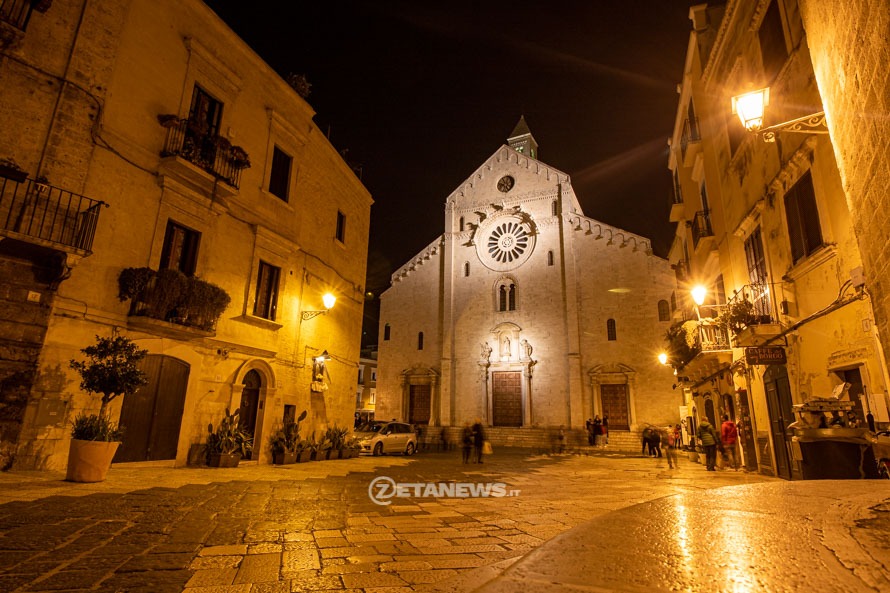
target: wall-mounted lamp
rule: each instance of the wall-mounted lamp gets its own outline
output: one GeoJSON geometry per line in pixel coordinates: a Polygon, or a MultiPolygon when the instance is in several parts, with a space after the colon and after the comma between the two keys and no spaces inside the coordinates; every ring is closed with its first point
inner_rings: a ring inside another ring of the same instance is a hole
{"type": "Polygon", "coordinates": [[[302,311],[301,316],[302,320],[309,320],[319,315],[326,314],[331,309],[332,309],[336,301],[336,297],[330,293],[326,293],[322,298],[325,309],[323,310],[302,311]]]}
{"type": "Polygon", "coordinates": [[[658,354],[657,358],[660,364],[665,365],[667,364],[668,360],[668,356],[666,353],[662,352],[662,353],[658,354]]]}
{"type": "Polygon", "coordinates": [[[738,115],[741,122],[745,129],[760,134],[765,142],[775,142],[775,134],[780,131],[810,134],[828,134],[824,110],[823,111],[764,128],[762,127],[765,114],[765,109],[769,102],[769,87],[760,89],[732,97],[732,112],[738,115]]]}

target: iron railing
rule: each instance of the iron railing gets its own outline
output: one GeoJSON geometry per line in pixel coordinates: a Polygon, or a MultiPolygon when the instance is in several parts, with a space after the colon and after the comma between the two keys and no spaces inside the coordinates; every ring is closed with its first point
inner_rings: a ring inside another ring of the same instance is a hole
{"type": "Polygon", "coordinates": [[[702,352],[710,352],[731,350],[731,345],[728,331],[726,327],[715,322],[702,320],[698,325],[698,340],[700,348],[702,352]]]}
{"type": "Polygon", "coordinates": [[[202,131],[200,125],[196,125],[192,120],[169,117],[161,122],[168,129],[161,157],[176,156],[185,159],[210,173],[220,180],[235,188],[239,188],[241,171],[250,166],[248,155],[242,148],[233,145],[221,136],[202,131]]]}
{"type": "Polygon", "coordinates": [[[685,161],[686,153],[689,144],[700,142],[701,138],[698,121],[698,118],[685,119],[683,126],[680,139],[682,156],[685,161]]]}
{"type": "Polygon", "coordinates": [[[36,3],[32,0],[0,0],[0,21],[4,22],[22,31],[26,29],[30,17],[36,3]]]}
{"type": "Polygon", "coordinates": [[[55,245],[91,253],[101,206],[107,204],[39,181],[28,179],[21,181],[0,177],[0,232],[8,236],[12,233],[25,237],[48,242],[55,245]]]}
{"type": "Polygon", "coordinates": [[[692,223],[693,244],[695,248],[702,238],[714,236],[710,218],[710,212],[706,210],[696,213],[692,223]]]}
{"type": "Polygon", "coordinates": [[[772,302],[771,285],[767,283],[746,284],[734,294],[727,302],[731,310],[750,314],[750,319],[745,323],[749,325],[779,323],[772,302]]]}

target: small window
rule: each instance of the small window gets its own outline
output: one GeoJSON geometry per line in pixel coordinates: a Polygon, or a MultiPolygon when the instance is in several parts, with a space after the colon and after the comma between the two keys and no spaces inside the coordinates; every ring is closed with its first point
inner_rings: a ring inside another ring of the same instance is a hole
{"type": "Polygon", "coordinates": [[[372,382],[376,382],[376,369],[372,369],[371,374],[371,380],[372,382]]]}
{"type": "Polygon", "coordinates": [[[554,255],[552,250],[549,250],[547,254],[547,258],[548,266],[553,266],[554,264],[554,255]]]}
{"type": "Polygon", "coordinates": [[[617,336],[616,323],[614,319],[607,319],[607,339],[610,341],[617,341],[617,336]]]}
{"type": "Polygon", "coordinates": [[[389,323],[386,323],[384,327],[384,341],[389,341],[390,339],[391,327],[389,323]]]}
{"type": "Polygon", "coordinates": [[[274,146],[272,165],[269,184],[269,192],[286,202],[288,201],[288,193],[292,163],[292,157],[286,153],[277,146],[274,146]]]}
{"type": "Polygon", "coordinates": [[[159,269],[175,269],[191,277],[195,272],[198,248],[200,240],[200,233],[169,220],[167,224],[159,269]]]}
{"type": "Polygon", "coordinates": [[[464,276],[469,278],[470,274],[470,264],[469,262],[465,262],[464,267],[464,276]]]}
{"type": "Polygon", "coordinates": [[[423,332],[418,332],[418,344],[417,349],[419,350],[423,350],[424,344],[424,336],[423,332]]]}
{"type": "Polygon", "coordinates": [[[659,321],[670,321],[670,306],[667,300],[660,300],[657,305],[658,309],[658,315],[659,321]]]}
{"type": "Polygon", "coordinates": [[[346,217],[342,212],[338,211],[337,213],[336,232],[335,238],[341,243],[345,243],[345,233],[346,217]]]}
{"type": "Polygon", "coordinates": [[[555,199],[552,203],[551,208],[551,212],[552,216],[556,216],[558,213],[558,203],[555,199]]]}
{"type": "Polygon", "coordinates": [[[786,194],[784,200],[791,247],[792,259],[794,263],[810,255],[820,247],[823,243],[811,174],[808,170],[786,194]]]}
{"type": "Polygon", "coordinates": [[[763,68],[766,80],[771,81],[775,78],[787,60],[788,54],[781,17],[778,0],[774,0],[767,10],[758,32],[763,68]]]}
{"type": "Polygon", "coordinates": [[[463,232],[465,228],[465,221],[464,217],[460,217],[459,222],[459,231],[463,232]]]}
{"type": "Polygon", "coordinates": [[[277,307],[277,301],[280,273],[280,268],[271,265],[260,260],[257,282],[255,303],[253,315],[274,321],[276,317],[277,307]]]}
{"type": "Polygon", "coordinates": [[[369,405],[376,405],[376,389],[372,388],[370,390],[369,405]]]}

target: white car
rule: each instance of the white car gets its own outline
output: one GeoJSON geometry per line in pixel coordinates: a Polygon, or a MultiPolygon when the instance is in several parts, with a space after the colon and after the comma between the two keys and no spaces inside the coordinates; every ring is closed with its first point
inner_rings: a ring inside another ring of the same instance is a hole
{"type": "Polygon", "coordinates": [[[377,456],[388,453],[402,453],[406,455],[413,455],[417,449],[417,437],[413,425],[407,423],[394,421],[387,422],[379,421],[372,421],[358,428],[355,432],[354,436],[359,439],[363,453],[368,453],[377,456]]]}

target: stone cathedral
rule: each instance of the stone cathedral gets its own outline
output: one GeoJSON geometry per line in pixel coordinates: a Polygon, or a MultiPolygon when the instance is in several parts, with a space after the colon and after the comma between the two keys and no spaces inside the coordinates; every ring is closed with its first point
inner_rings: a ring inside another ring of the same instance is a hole
{"type": "Polygon", "coordinates": [[[672,372],[656,360],[671,320],[670,298],[677,281],[667,261],[654,255],[648,239],[584,216],[568,175],[538,160],[538,145],[522,117],[506,143],[477,168],[445,201],[443,233],[393,274],[390,287],[381,295],[376,418],[395,418],[433,427],[457,427],[480,418],[495,443],[533,444],[551,428],[579,429],[593,416],[608,417],[610,432],[637,431],[641,425],[679,422],[680,393],[672,389],[672,372]]]}

